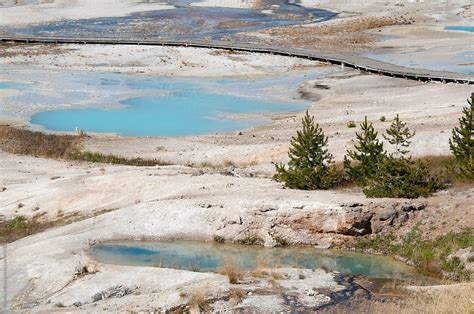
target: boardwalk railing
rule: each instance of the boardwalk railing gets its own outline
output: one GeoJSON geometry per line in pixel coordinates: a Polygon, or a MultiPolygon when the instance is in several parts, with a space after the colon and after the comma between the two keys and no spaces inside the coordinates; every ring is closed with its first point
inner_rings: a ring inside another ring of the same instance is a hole
{"type": "Polygon", "coordinates": [[[133,45],[166,46],[186,47],[218,49],[247,52],[273,54],[301,58],[339,65],[361,70],[366,72],[395,77],[421,81],[431,81],[447,83],[474,84],[474,76],[467,74],[411,68],[392,64],[357,55],[341,53],[332,53],[303,48],[280,46],[272,46],[248,43],[241,43],[218,41],[204,41],[194,40],[190,41],[147,39],[93,38],[40,37],[16,37],[4,37],[0,39],[3,42],[7,42],[29,44],[90,44],[113,45],[133,45]]]}

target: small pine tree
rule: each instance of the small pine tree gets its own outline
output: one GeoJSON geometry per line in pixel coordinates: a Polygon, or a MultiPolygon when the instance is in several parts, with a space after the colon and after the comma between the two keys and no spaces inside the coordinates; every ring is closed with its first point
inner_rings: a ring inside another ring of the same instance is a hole
{"type": "Polygon", "coordinates": [[[458,178],[470,180],[474,180],[474,132],[473,123],[474,101],[474,93],[471,93],[471,100],[467,99],[469,106],[463,107],[463,115],[459,120],[459,127],[455,127],[452,131],[452,136],[449,141],[450,149],[454,158],[450,168],[458,178]]]}
{"type": "Polygon", "coordinates": [[[412,161],[411,156],[406,157],[409,151],[407,148],[412,144],[409,140],[414,136],[415,132],[410,131],[405,122],[402,122],[398,114],[389,128],[383,136],[390,144],[395,146],[395,154],[391,154],[385,157],[377,163],[374,175],[368,179],[363,191],[367,197],[384,197],[407,198],[416,198],[421,196],[425,197],[438,190],[444,187],[438,178],[431,175],[429,163],[412,161]]]}
{"type": "Polygon", "coordinates": [[[364,184],[368,178],[374,175],[377,168],[377,164],[386,156],[382,142],[378,140],[378,132],[376,132],[372,124],[368,122],[367,118],[366,116],[364,122],[360,125],[361,129],[360,133],[356,132],[357,142],[354,146],[354,150],[347,150],[347,156],[344,157],[344,166],[347,176],[353,181],[360,184],[364,184]]]}
{"type": "Polygon", "coordinates": [[[386,130],[386,136],[384,133],[383,137],[392,145],[395,145],[395,156],[398,158],[403,158],[410,151],[406,149],[410,146],[411,142],[410,139],[415,135],[415,131],[411,132],[407,126],[406,127],[406,122],[401,121],[399,115],[397,114],[389,129],[386,130]]]}
{"type": "Polygon", "coordinates": [[[283,164],[276,164],[276,173],[273,178],[275,181],[283,182],[286,187],[296,189],[312,190],[317,189],[326,189],[332,186],[338,178],[333,163],[333,155],[329,153],[327,147],[328,139],[318,124],[314,124],[314,119],[306,110],[306,114],[302,120],[303,128],[297,132],[296,136],[292,138],[288,155],[290,159],[287,170],[283,164]]]}

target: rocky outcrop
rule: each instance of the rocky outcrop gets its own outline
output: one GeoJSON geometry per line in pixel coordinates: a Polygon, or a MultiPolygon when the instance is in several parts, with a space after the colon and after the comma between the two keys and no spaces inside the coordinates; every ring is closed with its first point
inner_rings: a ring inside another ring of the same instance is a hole
{"type": "Polygon", "coordinates": [[[93,295],[92,298],[92,302],[95,302],[111,298],[120,298],[132,293],[134,291],[130,288],[120,285],[118,286],[114,286],[93,295]]]}
{"type": "Polygon", "coordinates": [[[399,202],[376,203],[372,202],[367,204],[357,203],[351,203],[328,207],[319,207],[315,204],[306,203],[296,204],[279,204],[263,202],[248,204],[249,210],[238,215],[226,217],[220,221],[223,225],[219,227],[219,234],[230,234],[232,229],[238,232],[233,241],[242,242],[242,239],[259,238],[264,245],[269,247],[303,243],[317,245],[325,248],[342,243],[353,237],[376,233],[389,233],[401,227],[405,224],[427,205],[423,203],[399,202]]]}
{"type": "Polygon", "coordinates": [[[337,232],[341,234],[353,236],[364,235],[371,233],[371,220],[374,214],[371,210],[361,206],[356,207],[350,208],[345,212],[344,223],[338,228],[337,232]]]}
{"type": "MultiPolygon", "coordinates": [[[[472,247],[465,247],[467,248],[462,248],[457,250],[455,253],[451,254],[447,257],[448,262],[453,262],[459,264],[465,270],[470,274],[471,280],[474,278],[474,252],[472,247]]],[[[448,278],[457,279],[453,274],[445,273],[444,272],[444,276],[448,278]]]]}
{"type": "Polygon", "coordinates": [[[74,279],[76,279],[83,276],[96,273],[100,271],[100,267],[99,263],[90,258],[87,258],[85,262],[82,262],[75,268],[74,279]]]}
{"type": "Polygon", "coordinates": [[[380,233],[389,232],[395,229],[402,227],[410,218],[414,217],[415,212],[422,210],[426,207],[426,203],[395,203],[386,206],[386,208],[375,214],[371,220],[371,233],[380,233]]]}

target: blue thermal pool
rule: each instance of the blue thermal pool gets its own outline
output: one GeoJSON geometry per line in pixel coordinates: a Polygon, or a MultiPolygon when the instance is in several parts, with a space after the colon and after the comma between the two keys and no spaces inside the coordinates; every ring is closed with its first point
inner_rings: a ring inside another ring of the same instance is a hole
{"type": "Polygon", "coordinates": [[[133,266],[144,266],[167,267],[190,270],[205,271],[214,271],[229,261],[237,262],[242,269],[254,269],[259,262],[266,261],[270,267],[277,267],[281,266],[311,269],[321,268],[346,274],[360,275],[377,278],[416,280],[422,282],[431,279],[419,274],[415,269],[388,257],[368,255],[331,250],[319,250],[308,246],[277,248],[264,248],[256,246],[246,246],[234,244],[223,244],[187,241],[160,242],[126,241],[99,244],[94,246],[90,253],[93,258],[103,263],[133,266]]]}
{"type": "Polygon", "coordinates": [[[286,112],[302,110],[306,105],[299,103],[268,101],[253,97],[235,96],[201,90],[190,84],[186,86],[181,86],[179,90],[169,89],[170,94],[132,98],[121,101],[122,107],[113,109],[104,109],[98,108],[58,110],[46,111],[35,114],[30,123],[42,125],[48,130],[59,131],[73,131],[76,127],[91,132],[116,133],[135,136],[150,136],[202,134],[216,132],[228,132],[247,128],[266,122],[258,119],[226,119],[225,115],[253,113],[286,112]]]}
{"type": "Polygon", "coordinates": [[[446,25],[445,30],[462,31],[469,32],[474,32],[474,26],[447,26],[446,25]]]}
{"type": "Polygon", "coordinates": [[[5,72],[5,82],[0,82],[0,89],[12,89],[18,92],[1,95],[0,115],[20,117],[31,122],[32,129],[60,132],[73,132],[78,128],[90,133],[112,133],[130,136],[177,136],[222,133],[242,130],[271,122],[268,114],[301,111],[310,106],[311,101],[303,99],[296,90],[303,82],[323,76],[338,70],[331,67],[314,70],[306,70],[290,74],[252,78],[172,77],[155,77],[114,73],[94,73],[77,71],[45,73],[41,71],[24,72],[13,67],[5,72]]]}
{"type": "Polygon", "coordinates": [[[29,85],[25,84],[16,82],[4,82],[0,81],[0,90],[3,89],[13,89],[18,90],[26,88],[29,85]]]}

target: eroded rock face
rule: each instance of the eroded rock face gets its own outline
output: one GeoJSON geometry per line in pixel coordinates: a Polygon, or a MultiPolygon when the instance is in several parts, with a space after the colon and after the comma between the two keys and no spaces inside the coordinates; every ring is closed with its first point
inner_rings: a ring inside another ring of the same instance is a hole
{"type": "Polygon", "coordinates": [[[353,236],[371,234],[371,220],[374,215],[372,211],[364,207],[355,207],[347,211],[345,217],[344,224],[339,228],[338,232],[345,235],[349,235],[353,236]]]}
{"type": "Polygon", "coordinates": [[[401,227],[414,217],[416,212],[425,208],[426,204],[422,203],[399,202],[391,203],[352,203],[329,207],[318,207],[312,204],[286,204],[282,203],[278,205],[263,202],[256,204],[249,204],[250,211],[244,212],[236,218],[228,219],[223,219],[223,225],[219,229],[219,233],[226,234],[232,229],[238,231],[234,241],[250,237],[256,237],[263,244],[269,247],[303,243],[316,245],[325,248],[340,244],[346,240],[355,236],[361,236],[369,234],[390,232],[401,227]]]}
{"type": "Polygon", "coordinates": [[[396,203],[389,205],[381,211],[375,214],[371,220],[371,233],[378,233],[389,232],[395,229],[402,227],[410,218],[414,217],[416,211],[422,210],[426,207],[426,203],[396,203]]]}
{"type": "Polygon", "coordinates": [[[86,261],[82,262],[76,267],[74,277],[76,279],[82,276],[96,273],[100,271],[100,267],[99,263],[88,257],[86,261]]]}

